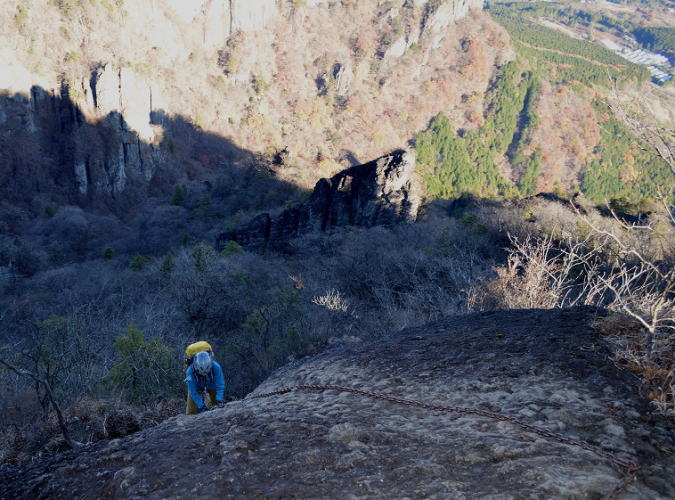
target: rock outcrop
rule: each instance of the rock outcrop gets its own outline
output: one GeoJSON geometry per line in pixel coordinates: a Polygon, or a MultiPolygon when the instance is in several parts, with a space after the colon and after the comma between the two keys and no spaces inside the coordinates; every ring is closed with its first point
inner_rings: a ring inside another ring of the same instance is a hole
{"type": "Polygon", "coordinates": [[[331,162],[346,148],[370,159],[408,142],[441,109],[451,117],[456,128],[472,128],[469,118],[484,113],[482,100],[459,99],[464,95],[484,95],[494,76],[493,66],[512,56],[506,45],[481,43],[480,57],[486,64],[469,79],[457,79],[457,71],[472,59],[461,51],[460,40],[491,40],[507,36],[483,14],[473,14],[453,28],[433,35],[446,37],[439,48],[433,48],[421,29],[426,24],[455,21],[466,11],[454,6],[450,17],[444,13],[445,5],[463,6],[468,0],[377,2],[250,0],[149,0],[145,2],[59,2],[36,0],[28,7],[18,0],[10,0],[0,36],[0,197],[32,205],[38,213],[43,205],[96,204],[130,213],[135,205],[155,196],[167,197],[173,187],[225,166],[247,166],[238,158],[287,145],[296,153],[292,167],[280,172],[279,179],[308,189],[319,179],[311,172],[318,153],[331,162]],[[209,144],[219,139],[225,153],[237,147],[237,155],[222,154],[209,144]],[[444,89],[436,95],[429,94],[428,88],[444,89]],[[408,53],[414,43],[418,56],[408,53]],[[166,127],[175,118],[176,128],[166,127]]]}
{"type": "Polygon", "coordinates": [[[477,415],[434,411],[332,390],[299,392],[259,399],[250,397],[296,385],[341,385],[439,405],[469,407],[495,412],[574,438],[584,440],[639,467],[636,481],[628,485],[621,498],[667,499],[675,496],[674,428],[671,421],[651,415],[647,400],[639,395],[633,378],[611,364],[609,349],[592,325],[598,318],[595,309],[533,310],[491,312],[444,319],[364,343],[346,339],[321,354],[281,368],[247,398],[197,416],[179,416],[128,437],[95,444],[80,452],[70,452],[21,468],[6,468],[0,474],[0,498],[182,498],[206,495],[221,498],[502,498],[603,498],[622,481],[622,475],[607,460],[587,450],[541,437],[510,423],[477,415]]]}
{"type": "MultiPolygon", "coordinates": [[[[32,88],[29,96],[16,95],[0,96],[0,122],[4,129],[0,136],[0,143],[22,153],[11,158],[14,163],[31,163],[31,153],[21,148],[31,146],[47,155],[56,172],[51,172],[43,167],[36,172],[32,180],[28,179],[31,166],[24,170],[27,182],[43,182],[43,189],[34,184],[23,191],[27,196],[32,192],[57,191],[46,186],[50,183],[56,184],[59,190],[83,196],[106,194],[115,197],[126,191],[128,180],[137,181],[137,186],[146,185],[152,178],[161,158],[151,122],[152,94],[151,87],[130,69],[114,69],[109,65],[93,72],[90,80],[78,82],[62,81],[60,87],[54,89],[32,88]],[[78,95],[87,105],[81,108],[71,98],[78,95]]],[[[35,164],[44,164],[46,159],[40,158],[35,164]]],[[[13,175],[0,169],[0,179],[3,174],[13,175]]],[[[13,180],[12,184],[23,182],[19,178],[13,180]]]]}
{"type": "Polygon", "coordinates": [[[468,15],[471,10],[477,11],[482,10],[483,0],[448,0],[440,2],[430,2],[426,0],[415,0],[411,3],[407,3],[406,7],[414,6],[423,9],[424,13],[420,24],[407,26],[404,35],[396,39],[384,53],[384,59],[398,58],[404,55],[411,47],[419,42],[421,37],[428,34],[432,36],[432,46],[437,47],[444,37],[444,33],[450,25],[459,21],[468,15]]]}
{"type": "Polygon", "coordinates": [[[231,10],[231,32],[238,30],[245,31],[257,31],[263,29],[268,22],[277,14],[277,0],[230,0],[231,10]]]}
{"type": "Polygon", "coordinates": [[[471,9],[481,10],[483,4],[482,0],[453,0],[451,1],[441,2],[429,15],[425,23],[425,28],[431,29],[431,32],[438,33],[446,29],[451,23],[456,22],[466,16],[471,9]]]}
{"type": "Polygon", "coordinates": [[[218,238],[217,247],[221,249],[231,240],[247,248],[259,249],[283,245],[289,239],[313,231],[326,231],[338,226],[356,225],[366,227],[416,221],[424,196],[424,189],[415,171],[415,157],[412,151],[399,150],[365,164],[352,167],[337,174],[330,179],[322,179],[317,182],[308,203],[289,208],[276,215],[266,213],[259,215],[247,224],[235,230],[224,233],[218,238]]]}
{"type": "Polygon", "coordinates": [[[217,48],[225,44],[231,34],[237,31],[246,32],[260,31],[265,28],[268,24],[278,13],[278,0],[193,0],[189,2],[182,0],[170,0],[166,6],[185,21],[203,25],[204,41],[204,48],[209,49],[217,48]]]}

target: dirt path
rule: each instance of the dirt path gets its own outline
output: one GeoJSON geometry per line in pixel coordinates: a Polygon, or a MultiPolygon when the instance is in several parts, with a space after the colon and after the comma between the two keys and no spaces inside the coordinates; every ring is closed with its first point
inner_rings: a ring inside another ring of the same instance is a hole
{"type": "Polygon", "coordinates": [[[604,67],[616,70],[617,71],[621,71],[625,70],[627,66],[623,65],[619,66],[602,63],[586,57],[578,55],[568,53],[554,49],[545,48],[537,46],[518,40],[513,40],[516,42],[530,48],[541,51],[546,52],[554,53],[565,56],[585,61],[600,67],[604,67]]]}

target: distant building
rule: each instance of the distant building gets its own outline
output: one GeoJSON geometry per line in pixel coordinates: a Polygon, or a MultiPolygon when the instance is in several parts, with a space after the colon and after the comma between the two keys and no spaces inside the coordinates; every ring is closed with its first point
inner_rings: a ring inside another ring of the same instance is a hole
{"type": "Polygon", "coordinates": [[[655,66],[648,66],[649,71],[652,76],[653,80],[660,84],[664,84],[672,79],[672,75],[655,66]]]}
{"type": "MultiPolygon", "coordinates": [[[[657,54],[644,49],[633,49],[629,47],[620,45],[614,41],[609,39],[602,39],[598,41],[608,49],[613,51],[618,55],[627,60],[633,63],[646,66],[655,82],[662,85],[671,80],[673,76],[663,69],[669,67],[669,59],[661,54],[657,54]]],[[[630,37],[624,37],[628,41],[630,37]]]]}
{"type": "Polygon", "coordinates": [[[648,65],[664,65],[668,64],[668,58],[660,54],[656,54],[643,49],[632,50],[628,49],[624,49],[616,53],[626,59],[637,64],[648,65]]]}

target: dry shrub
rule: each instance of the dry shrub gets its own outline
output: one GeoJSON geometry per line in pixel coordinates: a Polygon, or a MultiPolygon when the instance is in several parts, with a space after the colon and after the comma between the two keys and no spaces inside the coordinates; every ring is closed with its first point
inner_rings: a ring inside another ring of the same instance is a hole
{"type": "MultiPolygon", "coordinates": [[[[106,439],[119,438],[156,425],[184,410],[184,400],[164,401],[140,407],[132,406],[116,401],[82,398],[64,410],[70,433],[75,440],[85,443],[91,443],[106,439]]],[[[33,395],[24,394],[14,400],[4,399],[12,410],[11,415],[5,415],[0,430],[0,463],[17,463],[37,457],[49,455],[67,450],[68,446],[64,440],[60,427],[55,416],[51,413],[45,417],[33,395]]]]}
{"type": "MultiPolygon", "coordinates": [[[[545,309],[575,305],[584,297],[578,291],[575,297],[570,293],[577,285],[572,277],[579,262],[575,255],[562,253],[556,248],[552,236],[541,239],[528,237],[523,242],[514,236],[508,235],[512,246],[506,250],[508,254],[506,265],[495,268],[497,277],[470,288],[469,295],[469,306],[475,310],[528,308],[545,309]]],[[[587,288],[582,286],[581,292],[587,288]]]]}
{"type": "Polygon", "coordinates": [[[672,338],[663,342],[659,349],[649,349],[645,347],[649,345],[649,335],[639,321],[624,314],[615,313],[598,320],[593,326],[606,336],[614,348],[614,360],[639,376],[653,405],[657,407],[660,412],[666,415],[675,416],[675,344],[672,338]]]}
{"type": "Polygon", "coordinates": [[[580,215],[577,219],[578,232],[574,234],[564,227],[551,228],[548,236],[533,236],[531,231],[523,240],[511,235],[506,265],[495,269],[495,277],[469,289],[469,306],[473,309],[536,308],[567,307],[578,305],[595,305],[617,313],[598,326],[616,346],[615,360],[639,374],[653,404],[664,414],[675,415],[675,267],[673,263],[675,240],[672,224],[665,228],[653,224],[629,225],[616,217],[603,220],[580,215]]]}
{"type": "Polygon", "coordinates": [[[506,265],[495,268],[497,277],[468,288],[468,305],[473,310],[517,309],[526,308],[546,309],[558,307],[560,302],[560,290],[553,286],[549,280],[547,269],[534,264],[515,254],[510,254],[506,265]]]}

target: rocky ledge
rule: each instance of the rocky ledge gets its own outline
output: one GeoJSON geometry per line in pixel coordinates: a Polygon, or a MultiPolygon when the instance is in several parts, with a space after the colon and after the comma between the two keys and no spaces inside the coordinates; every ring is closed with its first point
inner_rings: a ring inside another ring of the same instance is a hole
{"type": "Polygon", "coordinates": [[[399,150],[370,162],[344,170],[329,179],[318,180],[308,203],[286,209],[275,215],[267,213],[260,214],[245,225],[220,235],[216,247],[220,250],[231,240],[247,248],[258,249],[283,246],[289,239],[314,231],[326,231],[334,227],[350,225],[365,226],[383,225],[401,222],[412,222],[416,220],[424,198],[424,188],[415,171],[415,157],[412,151],[399,150]]]}
{"type": "Polygon", "coordinates": [[[469,407],[496,412],[586,442],[639,466],[637,477],[621,494],[621,498],[675,498],[674,423],[654,414],[636,386],[636,380],[609,361],[610,351],[593,326],[600,312],[587,308],[570,310],[532,310],[489,312],[445,319],[366,342],[347,338],[318,355],[281,368],[246,399],[228,404],[225,408],[190,417],[180,416],[129,437],[96,444],[79,453],[70,452],[1,476],[1,498],[191,498],[203,496],[225,498],[600,498],[608,494],[622,481],[622,473],[607,460],[589,451],[539,436],[514,425],[476,415],[434,411],[337,391],[299,392],[257,399],[253,396],[296,385],[313,384],[347,386],[440,405],[469,407]]]}

